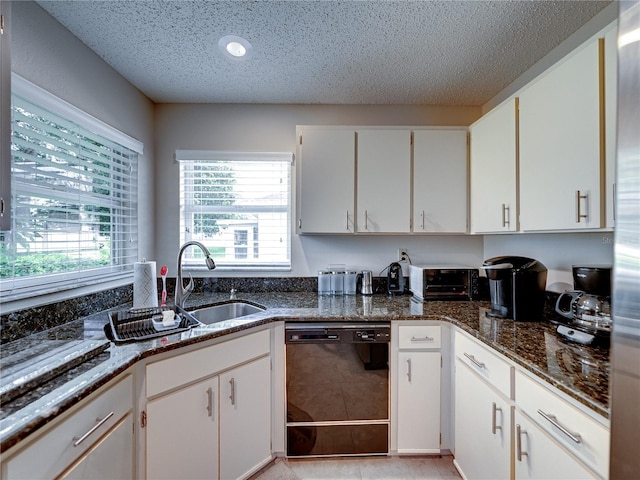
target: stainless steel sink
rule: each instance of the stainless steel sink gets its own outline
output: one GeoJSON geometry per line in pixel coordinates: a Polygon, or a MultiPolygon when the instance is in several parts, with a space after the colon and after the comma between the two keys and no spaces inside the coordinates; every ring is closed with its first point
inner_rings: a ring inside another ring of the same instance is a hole
{"type": "Polygon", "coordinates": [[[195,319],[204,324],[211,324],[233,319],[249,315],[260,312],[265,311],[265,307],[255,305],[243,302],[232,302],[199,309],[189,312],[195,319]]]}

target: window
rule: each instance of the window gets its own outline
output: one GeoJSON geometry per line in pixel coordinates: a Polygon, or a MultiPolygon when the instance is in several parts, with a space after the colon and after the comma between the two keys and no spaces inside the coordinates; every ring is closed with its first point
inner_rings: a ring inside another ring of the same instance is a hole
{"type": "Polygon", "coordinates": [[[11,147],[12,229],[0,235],[1,266],[0,277],[3,299],[15,299],[34,294],[62,290],[130,275],[137,257],[137,157],[142,151],[141,144],[19,77],[14,76],[12,94],[12,143],[11,147]]]}
{"type": "MultiPolygon", "coordinates": [[[[259,153],[200,151],[178,150],[175,157],[180,162],[180,176],[181,242],[192,240],[200,241],[208,247],[218,267],[233,269],[290,270],[291,232],[291,166],[294,154],[274,152],[259,153]]],[[[185,250],[185,265],[204,267],[199,249],[185,250]]]]}

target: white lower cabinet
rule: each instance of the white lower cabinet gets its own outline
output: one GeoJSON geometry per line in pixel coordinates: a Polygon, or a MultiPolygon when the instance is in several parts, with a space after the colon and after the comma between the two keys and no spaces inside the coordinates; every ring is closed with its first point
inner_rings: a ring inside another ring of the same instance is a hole
{"type": "Polygon", "coordinates": [[[606,478],[608,474],[609,446],[609,432],[608,421],[563,394],[509,360],[492,352],[490,348],[465,333],[458,331],[455,335],[455,463],[465,479],[537,479],[541,480],[606,478]]]}
{"type": "Polygon", "coordinates": [[[271,458],[271,394],[270,357],[265,357],[241,366],[220,375],[220,478],[224,480],[240,478],[248,472],[254,471],[271,458]]]}
{"type": "Polygon", "coordinates": [[[60,476],[61,479],[73,480],[88,479],[122,479],[131,478],[134,466],[132,437],[133,427],[133,414],[129,413],[103,437],[79,460],[60,476]]]}
{"type": "Polygon", "coordinates": [[[257,332],[154,362],[146,366],[146,477],[150,479],[216,479],[229,480],[247,477],[271,459],[271,381],[270,330],[262,330],[257,332]]]}
{"type": "Polygon", "coordinates": [[[455,463],[467,479],[510,479],[511,403],[484,381],[461,360],[456,358],[455,385],[455,463]]]}
{"type": "Polygon", "coordinates": [[[515,411],[515,454],[516,458],[515,465],[515,479],[564,480],[577,480],[598,478],[581,463],[567,452],[538,426],[518,411],[515,411]]]}
{"type": "Polygon", "coordinates": [[[29,479],[63,477],[83,479],[105,478],[134,479],[134,452],[132,419],[133,399],[133,382],[131,374],[125,374],[82,401],[71,411],[48,427],[43,428],[39,435],[15,453],[3,452],[1,478],[6,479],[29,479]]]}
{"type": "Polygon", "coordinates": [[[404,453],[440,453],[440,382],[441,360],[440,352],[400,352],[398,356],[399,373],[398,386],[399,411],[398,416],[398,451],[404,453]]]}
{"type": "Polygon", "coordinates": [[[166,395],[147,403],[146,459],[147,479],[214,479],[218,477],[218,377],[216,376],[166,395]]]}
{"type": "Polygon", "coordinates": [[[394,324],[392,337],[397,339],[395,346],[396,358],[394,371],[397,396],[397,404],[394,412],[397,435],[397,441],[394,449],[403,454],[418,453],[441,453],[441,367],[442,363],[441,344],[441,327],[437,325],[415,325],[416,321],[409,324],[400,325],[394,324]]]}
{"type": "MultiPolygon", "coordinates": [[[[515,377],[516,402],[519,410],[524,415],[519,415],[520,419],[528,418],[541,431],[537,438],[546,438],[548,443],[555,445],[555,449],[577,459],[567,465],[579,462],[578,460],[603,478],[607,477],[609,470],[609,447],[610,439],[608,421],[586,412],[552,392],[550,388],[528,374],[518,371],[515,377]]],[[[536,465],[545,455],[541,452],[534,458],[533,449],[526,464],[532,473],[524,478],[544,478],[543,474],[536,473],[544,467],[536,465]]],[[[591,478],[596,476],[592,473],[585,475],[580,472],[586,471],[585,467],[580,467],[575,476],[566,476],[566,478],[591,478]]],[[[539,450],[544,451],[542,446],[538,446],[539,450]]],[[[528,437],[522,435],[523,441],[528,437]]],[[[544,442],[538,439],[539,445],[544,442]]]]}

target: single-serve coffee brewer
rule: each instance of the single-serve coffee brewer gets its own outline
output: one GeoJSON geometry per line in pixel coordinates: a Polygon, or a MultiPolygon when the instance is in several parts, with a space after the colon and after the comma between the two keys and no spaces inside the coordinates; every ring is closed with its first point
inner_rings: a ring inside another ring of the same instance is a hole
{"type": "Polygon", "coordinates": [[[559,325],[557,329],[558,333],[571,340],[584,344],[590,344],[600,340],[609,340],[612,325],[611,314],[611,265],[599,265],[577,266],[573,265],[572,269],[574,284],[574,290],[565,291],[558,298],[555,309],[557,313],[569,320],[566,324],[559,325]]]}
{"type": "Polygon", "coordinates": [[[491,304],[491,309],[486,315],[499,318],[508,318],[518,321],[541,321],[543,317],[547,272],[547,268],[539,261],[531,258],[515,256],[501,256],[485,260],[482,267],[485,271],[488,279],[491,304]]]}

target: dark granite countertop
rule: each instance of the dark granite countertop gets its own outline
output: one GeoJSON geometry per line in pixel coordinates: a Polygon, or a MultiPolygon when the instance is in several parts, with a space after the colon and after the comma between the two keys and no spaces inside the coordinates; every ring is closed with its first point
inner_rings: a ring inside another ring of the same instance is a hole
{"type": "MultiPolygon", "coordinates": [[[[609,416],[609,353],[607,348],[583,346],[566,341],[555,333],[556,326],[549,322],[516,322],[504,319],[493,319],[486,316],[487,302],[467,301],[416,302],[408,295],[391,297],[384,295],[365,296],[320,297],[314,293],[301,292],[237,293],[237,299],[268,307],[265,312],[192,329],[185,332],[140,342],[115,345],[107,340],[102,329],[108,321],[108,311],[101,312],[2,346],[2,382],[0,394],[4,392],[7,380],[21,383],[20,373],[7,374],[8,363],[20,366],[20,355],[24,355],[24,363],[50,364],[53,373],[16,396],[11,394],[3,398],[0,414],[0,450],[5,451],[143,358],[274,321],[336,321],[444,320],[460,328],[604,417],[609,416]],[[82,354],[71,355],[70,370],[59,367],[76,347],[82,354]],[[37,361],[28,356],[28,352],[37,357],[37,361]]],[[[229,301],[229,293],[192,294],[186,305],[187,310],[206,305],[229,301]]],[[[127,310],[128,304],[113,310],[127,310]]]]}

